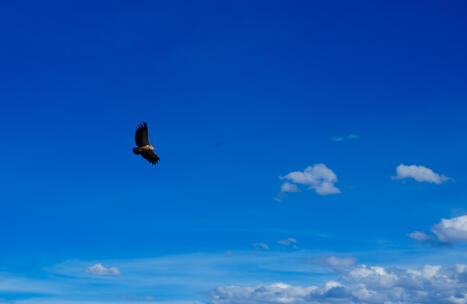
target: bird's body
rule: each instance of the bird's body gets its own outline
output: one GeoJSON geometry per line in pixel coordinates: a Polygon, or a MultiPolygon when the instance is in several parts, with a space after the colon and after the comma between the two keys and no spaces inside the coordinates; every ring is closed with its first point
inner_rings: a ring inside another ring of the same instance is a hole
{"type": "Polygon", "coordinates": [[[146,122],[141,123],[143,124],[138,125],[135,136],[135,142],[137,147],[133,148],[133,152],[137,155],[140,155],[151,163],[156,165],[160,159],[154,152],[155,148],[149,143],[148,134],[148,130],[146,122]]]}
{"type": "Polygon", "coordinates": [[[142,152],[149,151],[153,151],[156,149],[151,145],[144,145],[146,146],[138,147],[133,148],[133,152],[136,154],[141,154],[142,152]]]}

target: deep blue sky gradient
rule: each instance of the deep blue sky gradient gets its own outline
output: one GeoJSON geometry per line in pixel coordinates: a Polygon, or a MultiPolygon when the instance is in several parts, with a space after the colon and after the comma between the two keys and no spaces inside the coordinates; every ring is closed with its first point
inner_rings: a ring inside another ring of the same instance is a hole
{"type": "Polygon", "coordinates": [[[376,252],[383,247],[410,251],[420,248],[406,234],[415,230],[425,230],[442,218],[463,215],[467,197],[466,124],[467,110],[467,26],[465,1],[232,1],[149,1],[138,4],[126,1],[73,2],[16,1],[0,4],[0,88],[2,140],[0,144],[0,189],[1,213],[0,270],[36,278],[45,267],[70,260],[130,259],[197,252],[249,251],[255,242],[272,243],[291,236],[297,239],[302,249],[342,253],[356,251],[376,252]],[[290,194],[280,203],[273,200],[280,188],[280,176],[322,162],[336,173],[341,194],[321,197],[312,191],[290,194]],[[423,165],[455,179],[441,185],[394,181],[395,169],[400,163],[423,165]],[[131,153],[135,126],[143,120],[148,121],[150,138],[162,160],[154,168],[131,153]],[[333,142],[331,137],[357,134],[359,139],[333,142]]]}

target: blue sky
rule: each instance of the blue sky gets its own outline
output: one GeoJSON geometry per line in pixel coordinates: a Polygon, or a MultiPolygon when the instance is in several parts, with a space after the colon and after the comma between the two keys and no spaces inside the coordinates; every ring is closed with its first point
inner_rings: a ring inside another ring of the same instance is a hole
{"type": "MultiPolygon", "coordinates": [[[[367,267],[396,267],[400,278],[406,270],[440,264],[440,272],[452,273],[456,264],[467,264],[466,156],[467,76],[466,4],[462,1],[319,1],[237,1],[229,3],[214,1],[149,1],[136,4],[122,1],[81,2],[19,1],[0,4],[0,59],[0,99],[2,107],[0,154],[2,165],[0,172],[0,303],[110,303],[153,302],[233,304],[280,300],[257,298],[240,288],[236,298],[222,289],[235,284],[246,289],[280,282],[292,286],[320,286],[322,303],[328,302],[325,285],[330,279],[345,285],[355,303],[368,303],[357,297],[355,272],[367,267]],[[132,154],[135,127],[142,121],[148,121],[150,139],[162,161],[155,167],[132,154]],[[280,192],[285,181],[295,192],[280,192]],[[102,264],[101,273],[90,267],[102,264]]],[[[467,303],[467,296],[445,286],[446,298],[416,299],[421,303],[467,303]]],[[[457,278],[460,287],[467,287],[467,280],[457,278]]],[[[374,293],[388,296],[372,285],[374,293]]]]}

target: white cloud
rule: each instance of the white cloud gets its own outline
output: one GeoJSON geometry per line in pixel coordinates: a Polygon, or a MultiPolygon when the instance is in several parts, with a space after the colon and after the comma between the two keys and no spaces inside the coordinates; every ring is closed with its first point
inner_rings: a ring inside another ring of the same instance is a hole
{"type": "Polygon", "coordinates": [[[297,304],[327,304],[331,303],[342,304],[411,304],[415,303],[426,304],[466,303],[467,295],[467,265],[458,264],[453,267],[427,265],[417,269],[409,268],[385,267],[359,265],[343,273],[340,277],[340,282],[334,281],[329,281],[322,286],[297,286],[281,283],[249,287],[231,286],[219,287],[210,293],[209,304],[233,304],[237,303],[254,304],[282,304],[286,303],[297,304]]]}
{"type": "Polygon", "coordinates": [[[94,265],[89,267],[85,269],[85,272],[96,275],[101,275],[114,276],[119,275],[121,274],[119,270],[115,267],[111,267],[107,268],[105,267],[101,264],[96,264],[94,265]]]}
{"type": "Polygon", "coordinates": [[[294,248],[294,249],[298,249],[297,242],[295,238],[289,238],[284,240],[280,240],[279,239],[278,244],[294,248]]]}
{"type": "Polygon", "coordinates": [[[270,249],[268,245],[265,243],[254,243],[253,246],[257,249],[261,249],[268,250],[270,249]]]}
{"type": "Polygon", "coordinates": [[[292,172],[280,178],[286,179],[294,183],[308,186],[310,190],[313,189],[320,195],[336,194],[342,192],[334,185],[337,181],[337,177],[333,171],[328,168],[323,164],[316,164],[316,165],[307,167],[304,171],[298,171],[292,172]]]}
{"type": "Polygon", "coordinates": [[[401,163],[396,169],[397,174],[395,178],[399,179],[403,179],[412,178],[419,182],[427,182],[431,183],[440,184],[450,179],[444,175],[440,175],[434,172],[430,169],[426,167],[413,165],[408,166],[401,163]]]}
{"type": "Polygon", "coordinates": [[[284,182],[281,186],[281,192],[285,193],[288,192],[300,192],[299,187],[298,189],[297,185],[288,182],[284,182]]]}
{"type": "Polygon", "coordinates": [[[435,225],[430,230],[437,236],[440,241],[445,242],[451,243],[458,242],[467,242],[467,215],[456,217],[449,219],[442,219],[440,223],[435,225]]]}
{"type": "Polygon", "coordinates": [[[467,215],[456,217],[449,219],[441,219],[441,222],[432,226],[430,230],[435,235],[429,235],[424,232],[420,231],[415,231],[407,235],[411,238],[419,242],[423,243],[427,243],[433,246],[437,247],[450,246],[454,243],[467,242],[467,215]]]}

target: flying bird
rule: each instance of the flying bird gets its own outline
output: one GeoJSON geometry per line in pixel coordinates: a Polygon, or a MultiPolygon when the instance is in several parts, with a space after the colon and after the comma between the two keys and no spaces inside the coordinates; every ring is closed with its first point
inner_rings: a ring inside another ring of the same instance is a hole
{"type": "Polygon", "coordinates": [[[158,163],[160,159],[155,153],[154,148],[150,143],[148,137],[148,129],[147,124],[148,123],[144,122],[138,125],[135,136],[135,142],[137,147],[133,148],[133,152],[137,155],[140,155],[154,165],[158,163]]]}

